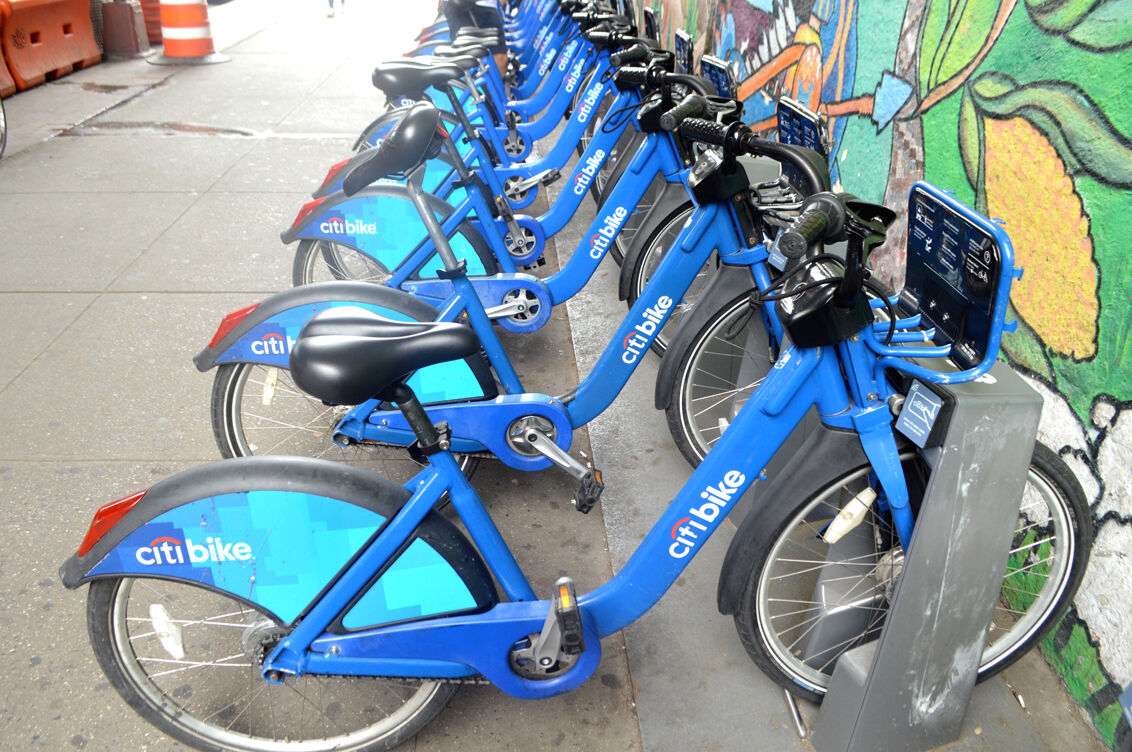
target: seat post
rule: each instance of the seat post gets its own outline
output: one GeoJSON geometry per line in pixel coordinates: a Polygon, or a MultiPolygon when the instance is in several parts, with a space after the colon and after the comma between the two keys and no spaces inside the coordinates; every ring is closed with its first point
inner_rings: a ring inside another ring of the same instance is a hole
{"type": "Polygon", "coordinates": [[[407,177],[406,188],[423,223],[429,236],[433,241],[447,272],[457,272],[461,268],[442,228],[431,208],[427,205],[421,185],[425,170],[425,163],[421,162],[407,177]]]}
{"type": "Polygon", "coordinates": [[[417,437],[422,452],[427,455],[447,448],[446,444],[426,413],[412,390],[405,382],[401,381],[396,384],[386,393],[406,418],[410,428],[417,437]]]}

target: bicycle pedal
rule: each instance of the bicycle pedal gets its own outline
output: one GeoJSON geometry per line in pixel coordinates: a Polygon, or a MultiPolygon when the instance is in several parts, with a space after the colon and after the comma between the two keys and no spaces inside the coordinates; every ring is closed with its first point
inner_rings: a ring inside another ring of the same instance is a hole
{"type": "Polygon", "coordinates": [[[544,186],[548,185],[560,179],[561,175],[560,170],[552,168],[540,174],[539,179],[540,184],[544,186]]]}
{"type": "Polygon", "coordinates": [[[561,651],[568,655],[577,655],[585,651],[585,646],[581,617],[575,590],[575,584],[570,577],[562,577],[555,584],[554,612],[560,633],[561,651]]]}
{"type": "Polygon", "coordinates": [[[604,488],[601,472],[592,467],[581,479],[572,502],[579,512],[585,514],[592,510],[599,500],[604,488]]]}
{"type": "Polygon", "coordinates": [[[524,271],[536,269],[537,268],[543,266],[547,263],[545,258],[539,257],[533,262],[522,267],[524,271]]]}

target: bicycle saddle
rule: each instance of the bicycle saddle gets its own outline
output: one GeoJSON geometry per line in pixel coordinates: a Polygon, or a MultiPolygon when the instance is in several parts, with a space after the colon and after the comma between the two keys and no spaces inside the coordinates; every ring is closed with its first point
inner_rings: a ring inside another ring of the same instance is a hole
{"type": "Polygon", "coordinates": [[[342,190],[347,196],[351,196],[377,180],[408,171],[437,154],[442,146],[443,133],[440,129],[440,111],[429,102],[419,102],[405,109],[405,113],[386,135],[379,146],[353,166],[343,179],[342,190]]]}
{"type": "Polygon", "coordinates": [[[486,57],[489,53],[488,48],[481,44],[473,42],[467,43],[458,43],[454,42],[451,46],[444,45],[436,47],[433,51],[433,55],[440,58],[457,57],[469,55],[479,58],[486,57]]]}
{"type": "Polygon", "coordinates": [[[479,59],[471,55],[454,57],[443,57],[423,56],[412,59],[422,62],[427,65],[434,66],[456,66],[465,71],[471,70],[475,68],[479,65],[479,59]]]}
{"type": "Polygon", "coordinates": [[[374,70],[371,77],[373,85],[390,97],[405,95],[411,98],[422,98],[424,90],[429,87],[442,85],[448,81],[462,76],[462,71],[459,66],[445,62],[423,64],[419,62],[408,60],[398,60],[380,64],[374,70]]]}
{"type": "Polygon", "coordinates": [[[329,404],[359,404],[373,397],[384,398],[383,394],[416,370],[433,364],[466,358],[481,349],[478,337],[470,327],[448,322],[398,322],[361,308],[347,306],[334,308],[317,313],[302,329],[290,355],[290,368],[294,383],[305,392],[329,404]]]}

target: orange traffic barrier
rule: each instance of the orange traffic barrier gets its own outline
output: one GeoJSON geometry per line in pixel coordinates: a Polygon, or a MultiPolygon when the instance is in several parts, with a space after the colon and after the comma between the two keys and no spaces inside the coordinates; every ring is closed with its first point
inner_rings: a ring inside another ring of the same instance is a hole
{"type": "MultiPolygon", "coordinates": [[[[0,98],[5,98],[14,93],[17,89],[16,85],[10,74],[4,61],[2,55],[0,55],[0,98]]],[[[0,12],[0,40],[4,35],[4,17],[2,12],[0,12]]]]}
{"type": "Polygon", "coordinates": [[[140,0],[148,39],[151,45],[160,45],[162,41],[160,15],[160,0],[140,0]]]}
{"type": "Polygon", "coordinates": [[[101,55],[95,39],[91,22],[89,0],[0,0],[0,12],[3,16],[4,34],[0,46],[9,71],[19,89],[24,90],[101,61],[101,55]]]}
{"type": "Polygon", "coordinates": [[[161,29],[164,47],[163,54],[149,61],[158,64],[197,64],[227,61],[227,57],[216,53],[209,24],[206,0],[161,0],[161,29]]]}

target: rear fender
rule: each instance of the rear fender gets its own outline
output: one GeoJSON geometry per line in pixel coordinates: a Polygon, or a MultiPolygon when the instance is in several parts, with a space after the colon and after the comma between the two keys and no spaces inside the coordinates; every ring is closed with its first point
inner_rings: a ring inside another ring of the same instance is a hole
{"type": "MultiPolygon", "coordinates": [[[[204,349],[194,357],[194,363],[201,372],[226,363],[251,363],[288,369],[290,351],[303,325],[318,311],[340,306],[361,307],[397,321],[435,321],[440,314],[433,306],[400,290],[361,282],[329,282],[290,289],[267,298],[215,344],[204,349]]],[[[408,382],[411,387],[422,394],[431,394],[437,399],[480,399],[497,393],[486,359],[480,353],[465,359],[440,363],[418,370],[408,382]]]]}
{"type": "MultiPolygon", "coordinates": [[[[69,589],[99,578],[146,577],[176,580],[227,593],[256,607],[282,624],[294,624],[411,496],[407,490],[381,477],[338,463],[299,457],[269,457],[227,460],[197,467],[164,480],[154,486],[82,556],[76,554],[64,563],[59,574],[69,589]]],[[[337,623],[342,631],[448,613],[484,611],[499,601],[490,576],[477,551],[451,523],[434,511],[425,518],[410,543],[371,586],[364,597],[345,607],[337,623]]]]}
{"type": "MultiPolygon", "coordinates": [[[[327,240],[356,249],[378,261],[391,271],[398,268],[427,237],[427,231],[405,186],[390,182],[372,185],[350,197],[338,192],[320,200],[317,205],[308,204],[295,223],[279,236],[286,245],[300,239],[327,240]]],[[[449,242],[456,257],[467,261],[469,274],[488,274],[484,259],[492,259],[493,255],[485,240],[467,221],[461,222],[449,242]]],[[[425,194],[424,199],[442,225],[453,212],[453,207],[435,195],[425,194]]],[[[438,254],[434,254],[417,270],[417,274],[431,274],[442,265],[438,254]]],[[[454,193],[451,198],[458,201],[463,194],[454,193]]]]}

